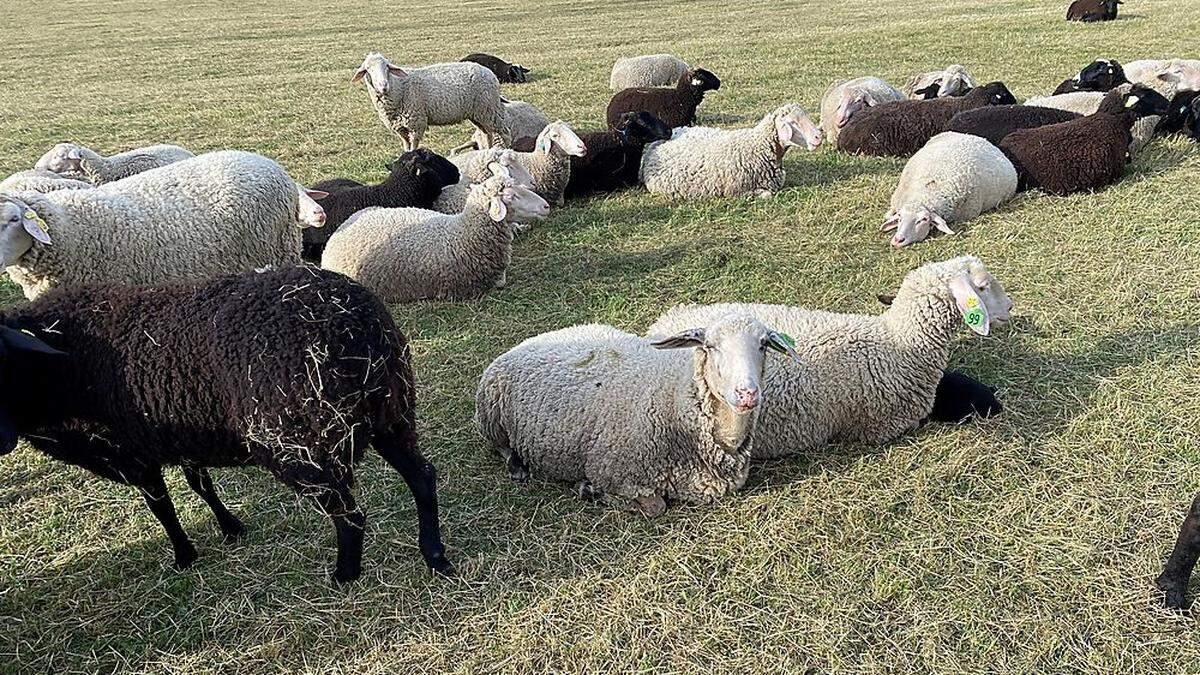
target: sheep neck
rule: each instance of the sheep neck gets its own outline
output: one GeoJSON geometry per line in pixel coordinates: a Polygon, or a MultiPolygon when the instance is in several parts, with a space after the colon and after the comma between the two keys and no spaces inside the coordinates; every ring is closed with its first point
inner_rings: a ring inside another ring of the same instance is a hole
{"type": "Polygon", "coordinates": [[[907,279],[897,294],[890,308],[883,313],[881,317],[897,344],[916,356],[922,356],[932,364],[944,364],[949,354],[949,347],[961,320],[955,303],[944,283],[936,281],[923,288],[907,279]]]}
{"type": "Polygon", "coordinates": [[[551,143],[548,151],[536,150],[528,155],[526,167],[535,179],[535,184],[533,191],[548,201],[556,200],[561,194],[566,182],[563,177],[568,175],[569,165],[569,156],[555,143],[551,143]]]}
{"type": "MultiPolygon", "coordinates": [[[[757,417],[757,413],[737,415],[710,387],[705,376],[707,354],[702,348],[695,348],[693,353],[691,387],[693,397],[688,407],[695,412],[698,403],[701,448],[710,450],[708,461],[717,461],[728,455],[749,456],[751,438],[757,417]]],[[[679,397],[680,401],[690,397],[679,397]]]]}

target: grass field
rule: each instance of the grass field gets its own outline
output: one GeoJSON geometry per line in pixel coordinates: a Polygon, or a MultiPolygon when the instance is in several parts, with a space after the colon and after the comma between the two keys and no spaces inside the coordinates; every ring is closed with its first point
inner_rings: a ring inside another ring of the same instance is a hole
{"type": "MultiPolygon", "coordinates": [[[[362,581],[346,592],[326,583],[334,547],[326,520],[259,469],[218,472],[218,487],[252,530],[243,544],[225,546],[207,509],[174,471],[168,476],[181,517],[202,555],[193,571],[175,572],[162,530],[134,492],[22,449],[0,460],[0,671],[278,672],[283,671],[469,672],[1092,671],[1194,671],[1200,668],[1200,633],[1193,620],[1156,608],[1151,586],[1200,478],[1200,249],[1197,244],[1200,149],[1184,140],[1157,140],[1121,184],[1098,194],[1067,198],[1027,195],[947,236],[894,253],[877,230],[903,162],[817,152],[788,155],[788,187],[770,202],[710,201],[673,205],[639,192],[571,204],[519,240],[507,289],[471,303],[423,303],[393,308],[399,324],[414,340],[425,452],[438,465],[445,537],[461,575],[448,581],[426,575],[415,545],[415,514],[402,480],[374,456],[359,469],[369,525],[362,581]],[[1000,387],[1007,413],[987,423],[923,429],[886,447],[833,447],[811,456],[756,467],[745,490],[712,508],[676,507],[656,522],[582,502],[557,485],[514,486],[470,424],[476,378],[490,360],[529,335],[581,322],[602,321],[637,331],[680,301],[758,300],[869,313],[913,266],[967,252],[981,256],[1013,296],[1015,321],[988,339],[961,339],[953,364],[1000,387]]],[[[1062,22],[1067,0],[867,0],[775,2],[484,1],[224,3],[134,1],[48,3],[10,0],[0,34],[5,96],[0,97],[0,171],[25,169],[54,142],[70,138],[106,151],[166,140],[201,150],[236,147],[276,157],[302,182],[338,175],[376,180],[399,146],[348,79],[366,51],[379,48],[400,64],[451,60],[482,49],[534,68],[535,80],[505,91],[585,129],[601,126],[610,64],[618,56],[671,50],[720,74],[724,84],[701,107],[701,123],[744,126],[781,102],[796,100],[812,110],[831,79],[873,73],[900,84],[908,74],[959,62],[984,79],[1003,79],[1020,98],[1042,93],[1095,57],[1196,56],[1200,3],[1177,0],[1129,0],[1116,23],[1087,26],[1062,22]]],[[[468,126],[434,129],[425,142],[442,152],[470,135],[468,126]]]]}

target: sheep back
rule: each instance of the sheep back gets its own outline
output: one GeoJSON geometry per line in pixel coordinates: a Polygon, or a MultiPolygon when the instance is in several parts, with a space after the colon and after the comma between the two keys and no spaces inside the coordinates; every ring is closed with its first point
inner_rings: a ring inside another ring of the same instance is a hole
{"type": "Polygon", "coordinates": [[[653,142],[645,148],[640,167],[639,178],[650,192],[677,199],[719,197],[737,197],[762,191],[776,192],[783,186],[785,177],[781,157],[776,154],[766,133],[775,134],[774,126],[765,131],[761,125],[747,129],[727,130],[705,127],[698,127],[677,131],[671,140],[653,142]]]}
{"type": "Polygon", "coordinates": [[[1039,188],[1048,192],[1061,195],[1102,188],[1119,180],[1127,163],[1132,137],[1121,119],[1113,115],[1095,114],[1067,122],[1037,128],[1014,131],[1002,141],[1000,147],[1018,169],[1022,189],[1039,188]]]}
{"type": "Polygon", "coordinates": [[[947,131],[979,136],[996,145],[1009,133],[1018,129],[1033,128],[1067,121],[1078,118],[1079,114],[1053,108],[1025,105],[1002,105],[977,108],[959,113],[953,117],[946,127],[947,131]]]}
{"type": "Polygon", "coordinates": [[[618,91],[626,88],[673,86],[690,67],[688,63],[676,56],[669,54],[658,54],[621,58],[614,63],[609,82],[610,89],[618,91]]]}
{"type": "Polygon", "coordinates": [[[891,200],[891,210],[896,213],[903,205],[923,205],[939,214],[949,223],[966,221],[997,207],[1013,197],[1018,187],[1018,175],[1013,165],[997,147],[982,137],[954,132],[943,132],[933,138],[907,162],[891,200]]]}
{"type": "Polygon", "coordinates": [[[907,100],[895,101],[861,110],[841,130],[837,140],[838,149],[850,153],[879,156],[909,156],[916,152],[931,138],[944,130],[948,122],[957,114],[963,111],[987,105],[986,101],[969,95],[965,97],[949,97],[926,100],[907,100]]]}

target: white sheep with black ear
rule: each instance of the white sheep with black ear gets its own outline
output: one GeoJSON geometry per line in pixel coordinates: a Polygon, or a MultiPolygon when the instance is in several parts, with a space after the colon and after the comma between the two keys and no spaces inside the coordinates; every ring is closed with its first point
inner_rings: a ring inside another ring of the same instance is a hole
{"type": "Polygon", "coordinates": [[[764,398],[752,449],[753,458],[774,458],[817,450],[832,442],[883,444],[912,429],[930,414],[955,336],[964,325],[978,335],[989,336],[992,326],[1009,320],[1012,303],[1003,288],[977,257],[965,256],[927,264],[908,273],[889,308],[877,316],[834,313],[780,305],[732,304],[675,307],[660,317],[647,332],[652,340],[736,311],[750,313],[760,321],[792,336],[799,361],[767,364],[762,387],[764,398]]]}
{"type": "Polygon", "coordinates": [[[105,157],[84,146],[72,143],[59,143],[36,162],[35,168],[53,172],[68,178],[83,180],[98,185],[115,181],[196,156],[192,152],[177,145],[161,144],[139,148],[105,157]]]}
{"type": "Polygon", "coordinates": [[[826,142],[835,144],[840,131],[859,110],[884,103],[905,99],[904,94],[879,77],[860,77],[845,81],[839,81],[832,83],[823,96],[820,105],[821,119],[820,123],[826,142]]]}
{"type": "Polygon", "coordinates": [[[767,349],[795,356],[786,339],[746,313],[716,315],[651,341],[606,325],[576,326],[532,337],[497,358],[484,372],[476,393],[475,421],[482,434],[507,460],[510,476],[521,481],[529,475],[578,485],[582,494],[599,496],[608,504],[657,516],[664,512],[667,500],[708,504],[742,487],[747,477],[757,410],[765,397],[761,380],[767,349]]]}
{"type": "Polygon", "coordinates": [[[926,72],[911,77],[904,87],[904,94],[910,99],[928,99],[963,95],[969,90],[979,85],[962,65],[955,64],[949,66],[943,70],[926,72]]]}
{"type": "Polygon", "coordinates": [[[420,68],[405,69],[394,64],[377,51],[368,54],[352,78],[352,82],[364,82],[373,105],[382,122],[402,139],[408,152],[417,149],[428,127],[470,121],[487,136],[491,147],[502,147],[510,142],[500,94],[500,84],[493,72],[478,63],[462,62],[435,64],[420,68]]]}

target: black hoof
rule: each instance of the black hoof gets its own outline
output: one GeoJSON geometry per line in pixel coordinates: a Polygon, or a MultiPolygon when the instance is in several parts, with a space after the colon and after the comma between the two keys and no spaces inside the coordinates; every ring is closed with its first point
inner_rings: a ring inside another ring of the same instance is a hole
{"type": "Polygon", "coordinates": [[[507,468],[509,477],[512,481],[523,484],[529,482],[530,474],[528,468],[520,458],[514,453],[509,455],[507,462],[507,468]]]}
{"type": "Polygon", "coordinates": [[[1189,607],[1186,595],[1186,583],[1178,583],[1165,578],[1161,577],[1154,582],[1158,590],[1164,593],[1163,604],[1169,609],[1179,611],[1186,611],[1189,607]]]}
{"type": "Polygon", "coordinates": [[[346,570],[336,569],[331,576],[332,584],[336,587],[341,587],[352,583],[358,580],[361,575],[361,569],[346,570]]]}
{"type": "Polygon", "coordinates": [[[444,555],[431,556],[426,562],[432,573],[436,576],[452,577],[456,575],[456,570],[452,564],[446,559],[444,555]]]}
{"type": "Polygon", "coordinates": [[[184,570],[192,566],[198,558],[198,554],[194,548],[190,548],[175,552],[174,561],[175,568],[179,570],[184,570]]]}
{"type": "Polygon", "coordinates": [[[232,543],[237,541],[244,537],[247,531],[243,523],[240,520],[234,519],[230,521],[219,524],[224,538],[227,543],[232,543]]]}

